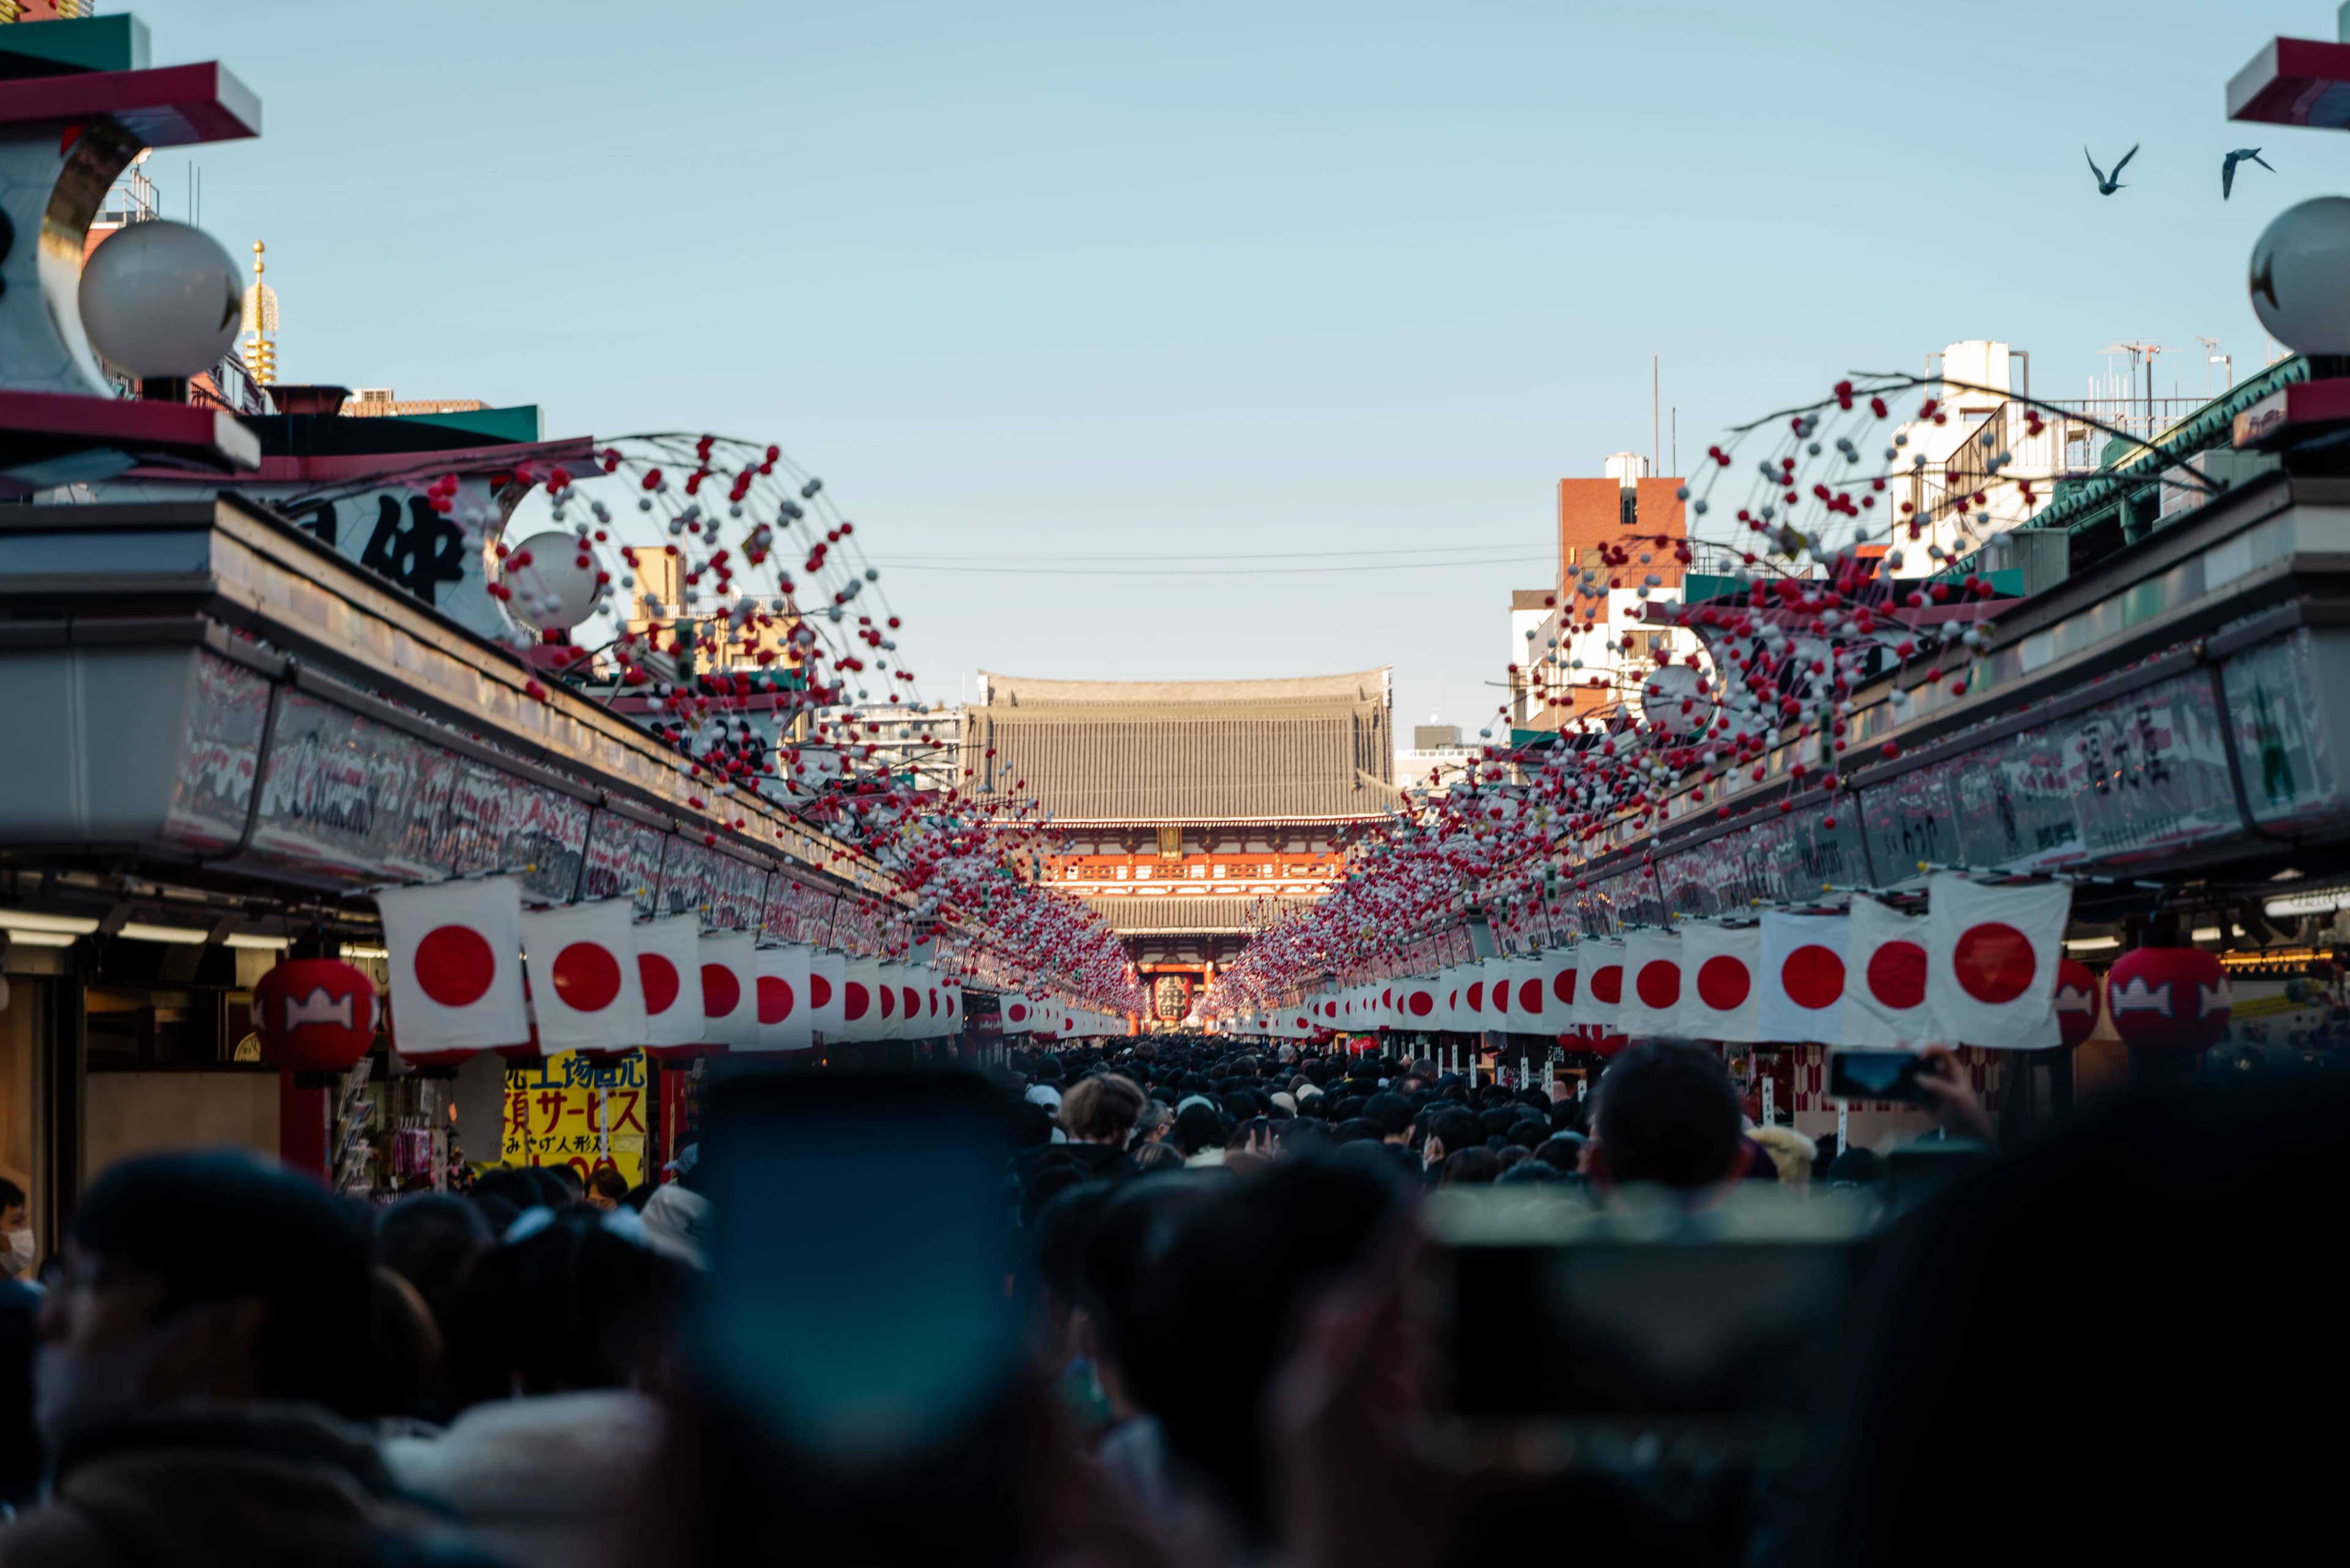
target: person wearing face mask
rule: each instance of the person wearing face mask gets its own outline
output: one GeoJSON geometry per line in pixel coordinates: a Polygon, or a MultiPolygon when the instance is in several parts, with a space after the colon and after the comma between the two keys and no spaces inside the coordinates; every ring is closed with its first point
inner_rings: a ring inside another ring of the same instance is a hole
{"type": "Polygon", "coordinates": [[[0,1177],[0,1278],[31,1282],[35,1280],[38,1261],[34,1234],[30,1227],[26,1192],[16,1182],[0,1177]]]}
{"type": "Polygon", "coordinates": [[[0,1535],[0,1568],[102,1568],[167,1562],[176,1568],[399,1559],[400,1544],[430,1540],[427,1518],[401,1501],[367,1431],[346,1420],[368,1415],[367,1337],[372,1293],[370,1238],[353,1214],[315,1184],[238,1153],[149,1155],[119,1163],[88,1189],[65,1239],[61,1271],[39,1305],[33,1373],[33,1417],[50,1460],[49,1500],[0,1535]]]}

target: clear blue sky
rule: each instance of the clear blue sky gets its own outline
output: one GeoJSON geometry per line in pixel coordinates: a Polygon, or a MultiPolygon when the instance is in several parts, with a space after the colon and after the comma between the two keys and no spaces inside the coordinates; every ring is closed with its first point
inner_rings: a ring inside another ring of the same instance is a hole
{"type": "MultiPolygon", "coordinates": [[[[775,440],[825,476],[878,558],[943,564],[885,569],[926,694],[951,698],[969,670],[1094,677],[1254,676],[1395,665],[1401,721],[1482,722],[1505,657],[1508,590],[1547,582],[1552,482],[1650,443],[1650,354],[1679,416],[1684,467],[1724,425],[1819,391],[1846,368],[1908,367],[1956,337],[2000,337],[2033,351],[2036,391],[2079,395],[2116,338],[2171,344],[2158,380],[2201,389],[2200,333],[2256,369],[2264,347],[2241,284],[2253,237],[2286,204],[2340,188],[2350,149],[2340,135],[2229,126],[2223,84],[2270,35],[2334,36],[2324,0],[1987,0],[1964,7],[1725,5],[1064,3],[317,5],[315,0],[158,0],[144,5],[160,63],[220,57],[265,99],[264,139],[203,151],[204,223],[236,253],[263,237],[284,306],[283,376],[544,405],[549,434],[704,428],[775,440]],[[1492,565],[1299,574],[1322,551],[1357,566],[1429,557],[1357,555],[1451,545],[1492,565]],[[2101,200],[2081,159],[2085,141],[2106,165],[2137,140],[2126,192],[2101,200]],[[2220,153],[2257,142],[2280,173],[2248,168],[2222,206],[2220,153]]],[[[154,161],[169,215],[184,216],[184,156],[154,161]]]]}

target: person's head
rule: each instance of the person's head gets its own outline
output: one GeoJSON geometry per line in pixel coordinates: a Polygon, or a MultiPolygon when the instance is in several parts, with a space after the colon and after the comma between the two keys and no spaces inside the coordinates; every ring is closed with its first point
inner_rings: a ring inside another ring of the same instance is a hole
{"type": "Polygon", "coordinates": [[[1500,1156],[1491,1149],[1477,1146],[1448,1155],[1441,1163],[1438,1179],[1440,1185],[1491,1184],[1502,1174],[1503,1167],[1500,1156]]]}
{"type": "Polygon", "coordinates": [[[1173,1136],[1178,1150],[1187,1158],[1204,1150],[1222,1147],[1225,1133],[1223,1118],[1209,1104],[1198,1103],[1183,1108],[1176,1117],[1173,1136]]]}
{"type": "Polygon", "coordinates": [[[539,1202],[543,1206],[558,1209],[581,1200],[584,1196],[584,1183],[575,1170],[567,1164],[558,1166],[536,1166],[525,1168],[525,1174],[530,1178],[538,1193],[539,1202]]]}
{"type": "Polygon", "coordinates": [[[29,1276],[36,1266],[36,1243],[30,1227],[26,1192],[16,1182],[0,1177],[0,1279],[29,1276]]]}
{"type": "Polygon", "coordinates": [[[1580,1135],[1573,1133],[1557,1133],[1544,1140],[1534,1150],[1537,1158],[1550,1165],[1561,1173],[1571,1174],[1580,1171],[1587,1140],[1580,1135]]]}
{"type": "Polygon", "coordinates": [[[1080,1079],[1065,1093],[1060,1110],[1061,1125],[1071,1138],[1123,1148],[1146,1102],[1142,1090],[1130,1079],[1119,1075],[1100,1074],[1080,1079]]]}
{"type": "Polygon", "coordinates": [[[1180,1220],[1164,1251],[1141,1278],[1129,1374],[1140,1404],[1158,1417],[1170,1450],[1215,1489],[1238,1526],[1260,1542],[1273,1533],[1275,1477],[1264,1420],[1266,1393],[1309,1304],[1333,1281],[1364,1263],[1408,1199],[1395,1164],[1374,1147],[1339,1150],[1326,1157],[1281,1159],[1211,1191],[1180,1220]]]}
{"type": "Polygon", "coordinates": [[[475,1258],[494,1245],[495,1235],[479,1206],[449,1193],[415,1193],[380,1211],[375,1222],[376,1262],[412,1285],[437,1322],[444,1323],[463,1275],[475,1258]]]}
{"type": "Polygon", "coordinates": [[[1342,1145],[1362,1142],[1383,1142],[1383,1134],[1378,1125],[1365,1117],[1357,1116],[1349,1118],[1337,1124],[1333,1130],[1333,1142],[1342,1145]]]}
{"type": "Polygon", "coordinates": [[[481,1257],[467,1273],[447,1324],[448,1367],[453,1395],[460,1406],[515,1396],[627,1386],[649,1367],[683,1282],[682,1265],[656,1252],[642,1238],[644,1224],[633,1215],[594,1211],[584,1205],[527,1219],[517,1235],[481,1257]]]}
{"type": "Polygon", "coordinates": [[[1174,1116],[1171,1107],[1162,1101],[1154,1098],[1146,1100],[1136,1116],[1131,1132],[1130,1147],[1159,1142],[1172,1130],[1174,1116]]]}
{"type": "Polygon", "coordinates": [[[1060,1085],[1064,1076],[1064,1066],[1061,1057],[1048,1051],[1038,1057],[1033,1075],[1035,1082],[1040,1085],[1060,1085]]]}
{"type": "Polygon", "coordinates": [[[372,1272],[373,1288],[365,1372],[367,1390],[359,1414],[372,1418],[421,1417],[438,1390],[444,1352],[444,1339],[432,1312],[409,1280],[380,1265],[372,1272]]]}
{"type": "Polygon", "coordinates": [[[585,1200],[593,1207],[608,1211],[619,1208],[628,1198],[630,1187],[625,1176],[613,1165],[606,1164],[598,1167],[588,1175],[585,1189],[585,1200]]]}
{"type": "Polygon", "coordinates": [[[1453,1107],[1434,1112],[1426,1121],[1426,1157],[1432,1161],[1443,1159],[1453,1154],[1482,1145],[1483,1132],[1474,1114],[1453,1107]]]}
{"type": "Polygon", "coordinates": [[[1388,1141],[1402,1142],[1408,1138],[1412,1120],[1410,1108],[1404,1097],[1394,1093],[1381,1092],[1366,1098],[1360,1116],[1377,1127],[1381,1137],[1388,1141]]]}
{"type": "Polygon", "coordinates": [[[1152,1141],[1138,1146],[1133,1152],[1137,1165],[1144,1172],[1161,1170],[1180,1170],[1184,1167],[1185,1158],[1173,1144],[1166,1141],[1152,1141]]]}
{"type": "Polygon", "coordinates": [[[1709,1050],[1687,1042],[1652,1041],[1627,1049],[1611,1063],[1600,1085],[1594,1174],[1611,1185],[1650,1183],[1685,1191],[1695,1191],[1739,1178],[1746,1168],[1740,1100],[1721,1063],[1709,1050]]]}
{"type": "Polygon", "coordinates": [[[352,1342],[370,1324],[375,1291],[368,1233],[358,1215],[315,1183],[241,1153],[141,1155],[114,1166],[92,1186],[76,1212],[65,1249],[64,1276],[40,1306],[36,1414],[52,1451],[149,1406],[192,1396],[231,1404],[260,1400],[306,1402],[356,1416],[367,1401],[363,1349],[352,1342]]]}
{"type": "Polygon", "coordinates": [[[1827,1168],[1825,1179],[1830,1187],[1839,1189],[1877,1187],[1884,1181],[1886,1166],[1881,1157],[1868,1147],[1854,1146],[1845,1148],[1835,1157],[1827,1168]]]}

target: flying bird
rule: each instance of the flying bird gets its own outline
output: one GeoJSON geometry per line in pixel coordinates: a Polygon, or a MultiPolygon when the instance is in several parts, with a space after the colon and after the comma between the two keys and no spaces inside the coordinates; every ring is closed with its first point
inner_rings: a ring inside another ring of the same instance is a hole
{"type": "Polygon", "coordinates": [[[2110,174],[2099,169],[2085,146],[2085,155],[2098,182],[2097,188],[2100,194],[2109,196],[2123,187],[2117,177],[2138,150],[2138,145],[2134,145],[2114,167],[2110,174]]]}
{"type": "Polygon", "coordinates": [[[2260,156],[2261,148],[2233,150],[2226,154],[2222,171],[2223,201],[2228,199],[2231,192],[2233,176],[2240,162],[2249,160],[2273,172],[2273,167],[2267,164],[2260,156]]]}

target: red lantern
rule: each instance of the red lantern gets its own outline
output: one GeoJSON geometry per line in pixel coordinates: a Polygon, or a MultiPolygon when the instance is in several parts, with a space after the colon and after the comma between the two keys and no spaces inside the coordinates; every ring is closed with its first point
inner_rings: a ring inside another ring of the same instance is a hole
{"type": "Polygon", "coordinates": [[[263,975],[254,988],[253,1016],[265,1058],[283,1071],[303,1074],[341,1074],[365,1057],[373,1037],[376,1017],[375,990],[368,976],[356,967],[336,959],[302,959],[281,961],[263,975]]]}
{"type": "Polygon", "coordinates": [[[2062,1045],[2068,1047],[2077,1046],[2094,1032],[2097,1018],[2097,981],[2093,971],[2075,960],[2064,959],[2059,962],[2054,1002],[2062,1045]]]}
{"type": "Polygon", "coordinates": [[[2117,1033],[2133,1050],[2196,1053],[2220,1042],[2228,1026],[2231,997],[2225,968],[2215,955],[2195,947],[2138,948],[2120,957],[2106,975],[2106,1007],[2117,1033]]]}

